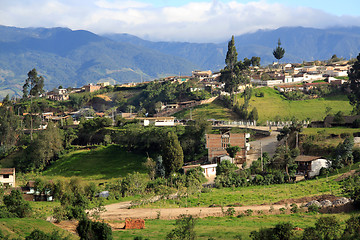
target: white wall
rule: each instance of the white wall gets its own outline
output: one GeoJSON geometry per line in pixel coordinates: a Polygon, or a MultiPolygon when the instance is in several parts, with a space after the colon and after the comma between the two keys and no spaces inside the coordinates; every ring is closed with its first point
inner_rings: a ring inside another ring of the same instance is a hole
{"type": "Polygon", "coordinates": [[[328,161],[325,159],[318,159],[313,161],[312,160],[311,167],[311,171],[309,173],[309,177],[311,178],[315,176],[319,175],[321,168],[327,168],[329,167],[327,163],[328,161]]]}

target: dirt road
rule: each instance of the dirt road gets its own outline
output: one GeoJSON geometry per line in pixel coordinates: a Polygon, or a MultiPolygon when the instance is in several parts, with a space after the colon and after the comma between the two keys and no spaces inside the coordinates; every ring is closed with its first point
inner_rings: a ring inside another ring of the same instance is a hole
{"type": "MultiPolygon", "coordinates": [[[[212,216],[224,216],[223,210],[224,212],[230,207],[203,207],[181,208],[164,208],[158,209],[142,208],[126,209],[122,208],[123,203],[115,203],[117,204],[106,205],[106,212],[102,213],[100,217],[105,220],[123,220],[126,218],[133,218],[154,219],[158,218],[163,219],[176,219],[179,215],[184,214],[189,214],[201,218],[212,216]]],[[[274,211],[278,212],[280,208],[285,208],[289,206],[284,204],[277,205],[259,205],[250,206],[234,207],[236,214],[245,213],[250,208],[254,213],[254,215],[258,211],[268,212],[272,206],[274,211]]],[[[299,206],[302,204],[298,204],[299,206]]]]}

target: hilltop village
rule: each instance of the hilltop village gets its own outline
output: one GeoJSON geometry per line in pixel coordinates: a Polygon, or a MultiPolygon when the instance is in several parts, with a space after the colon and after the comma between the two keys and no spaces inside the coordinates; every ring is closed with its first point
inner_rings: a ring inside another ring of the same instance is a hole
{"type": "MultiPolygon", "coordinates": [[[[46,219],[53,229],[66,228],[62,223],[78,226],[76,232],[80,237],[84,233],[79,226],[92,224],[109,236],[113,234],[120,239],[141,239],[145,237],[176,239],[195,239],[191,238],[176,238],[177,234],[194,233],[195,217],[209,222],[213,216],[220,222],[225,218],[237,222],[239,229],[230,232],[230,238],[223,232],[213,233],[217,239],[239,239],[243,236],[259,240],[266,230],[276,235],[277,228],[287,227],[288,233],[294,237],[306,236],[312,228],[309,224],[278,223],[275,227],[267,222],[263,230],[253,227],[240,235],[241,219],[274,215],[280,221],[281,215],[312,218],[312,214],[321,214],[310,222],[326,220],[340,224],[334,215],[356,209],[359,200],[358,189],[360,179],[357,173],[360,162],[360,122],[357,77],[360,59],[344,60],[334,56],[326,61],[305,62],[301,64],[277,63],[264,67],[260,65],[260,58],[239,60],[227,58],[225,68],[218,72],[194,70],[191,76],[170,76],[146,82],[113,85],[105,81],[77,88],[60,86],[48,92],[44,92],[44,78],[33,68],[24,83],[22,99],[7,97],[2,100],[0,123],[0,181],[3,186],[4,205],[0,213],[6,218],[34,218],[46,219]],[[164,224],[177,217],[185,222],[186,232],[166,227],[168,233],[148,233],[145,228],[155,229],[158,221],[164,224]],[[99,218],[107,221],[101,223],[93,220],[99,218]],[[118,231],[120,224],[127,232],[118,231]],[[325,212],[333,215],[323,216],[325,212]]],[[[211,237],[202,230],[197,229],[204,237],[211,237]]],[[[314,235],[322,233],[320,228],[313,231],[314,235]]],[[[338,231],[334,236],[347,235],[338,231]]]]}

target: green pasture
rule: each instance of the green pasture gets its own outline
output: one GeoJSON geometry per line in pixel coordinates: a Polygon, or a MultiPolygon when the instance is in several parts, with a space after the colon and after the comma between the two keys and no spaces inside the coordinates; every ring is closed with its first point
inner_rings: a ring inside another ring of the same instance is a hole
{"type": "Polygon", "coordinates": [[[358,128],[352,128],[338,127],[334,127],[332,128],[304,128],[301,134],[308,135],[318,135],[320,134],[326,137],[330,136],[331,135],[339,135],[340,137],[340,134],[348,134],[353,135],[353,133],[355,133],[360,132],[360,129],[358,128]]]}
{"type": "MultiPolygon", "coordinates": [[[[326,116],[325,111],[328,106],[332,109],[331,113],[335,114],[336,112],[341,111],[345,114],[350,114],[352,108],[346,95],[336,95],[322,98],[305,100],[293,101],[288,100],[275,89],[268,87],[261,88],[253,89],[253,95],[250,100],[249,111],[256,107],[258,111],[260,123],[264,123],[268,120],[290,120],[294,117],[300,120],[304,120],[308,119],[313,120],[321,120],[326,116]],[[256,97],[254,93],[263,92],[265,97],[256,97]]],[[[229,109],[224,106],[220,100],[217,100],[212,103],[195,107],[191,111],[192,118],[196,118],[198,116],[208,119],[227,120],[236,120],[237,116],[229,109]]],[[[190,118],[190,110],[188,109],[177,113],[173,115],[179,119],[190,118]]],[[[243,99],[239,93],[236,97],[238,102],[243,103],[243,99]]]]}
{"type": "Polygon", "coordinates": [[[333,194],[337,196],[341,195],[341,184],[333,180],[340,176],[338,174],[327,178],[328,177],[324,177],[316,179],[303,181],[291,184],[279,184],[271,185],[253,186],[234,188],[224,188],[220,189],[214,188],[209,192],[190,196],[186,198],[177,199],[161,200],[157,202],[140,206],[138,207],[149,208],[167,208],[190,207],[207,207],[214,204],[224,206],[229,206],[267,204],[272,204],[284,199],[295,198],[299,198],[307,196],[313,196],[325,194],[333,194]]]}
{"type": "MultiPolygon", "coordinates": [[[[332,109],[331,113],[335,113],[341,110],[345,114],[350,114],[352,108],[346,95],[338,95],[315,99],[295,101],[286,100],[277,90],[269,87],[260,88],[254,89],[253,93],[259,92],[263,92],[265,97],[256,97],[254,94],[250,100],[249,110],[256,107],[259,114],[259,122],[266,122],[266,120],[274,120],[279,117],[282,120],[289,120],[294,117],[300,120],[310,119],[311,120],[322,120],[326,116],[325,113],[326,108],[329,107],[332,109]]],[[[243,99],[238,94],[238,101],[243,103],[243,99]]]]}
{"type": "MultiPolygon", "coordinates": [[[[320,216],[324,216],[325,214],[315,214],[299,213],[300,214],[282,215],[267,215],[245,216],[240,218],[234,217],[210,217],[196,220],[195,232],[197,233],[198,239],[208,239],[211,237],[218,240],[223,239],[235,239],[235,236],[241,235],[243,239],[250,239],[249,235],[251,231],[257,231],[261,228],[268,228],[273,227],[280,222],[290,222],[295,226],[303,229],[307,227],[314,226],[316,221],[320,216]]],[[[137,230],[122,230],[113,232],[114,239],[132,240],[137,236],[150,239],[165,239],[166,236],[174,227],[175,220],[145,220],[145,229],[137,230]]],[[[350,218],[350,214],[326,214],[328,216],[335,215],[337,219],[341,222],[342,227],[344,227],[346,219],[350,218]]],[[[301,235],[303,231],[299,231],[298,234],[301,235]]]]}
{"type": "Polygon", "coordinates": [[[109,179],[113,178],[124,177],[129,173],[136,172],[145,173],[146,170],[142,163],[145,161],[145,156],[128,152],[117,145],[111,145],[105,147],[105,146],[90,150],[80,150],[65,155],[60,158],[43,173],[44,176],[58,176],[69,177],[76,176],[91,180],[109,179]]]}
{"type": "Polygon", "coordinates": [[[8,235],[12,238],[18,238],[23,239],[33,231],[33,230],[38,229],[44,232],[49,233],[54,232],[52,231],[57,231],[64,236],[70,236],[70,239],[79,239],[78,237],[56,226],[51,223],[44,220],[39,219],[27,218],[2,218],[0,221],[0,229],[4,235],[8,235]]]}

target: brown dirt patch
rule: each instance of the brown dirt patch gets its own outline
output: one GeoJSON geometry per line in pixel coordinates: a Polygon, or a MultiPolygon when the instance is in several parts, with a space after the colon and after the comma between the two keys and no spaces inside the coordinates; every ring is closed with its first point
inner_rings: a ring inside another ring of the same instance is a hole
{"type": "Polygon", "coordinates": [[[341,197],[336,197],[335,195],[327,194],[323,194],[325,195],[314,196],[310,196],[294,199],[296,198],[282,200],[275,203],[273,204],[285,204],[300,203],[304,203],[309,202],[314,200],[321,201],[327,200],[334,201],[340,198],[341,197]]]}
{"type": "Polygon", "coordinates": [[[357,170],[352,170],[350,171],[345,173],[340,176],[336,179],[334,180],[338,182],[343,180],[351,176],[355,175],[359,175],[360,174],[355,171],[357,170]]]}

